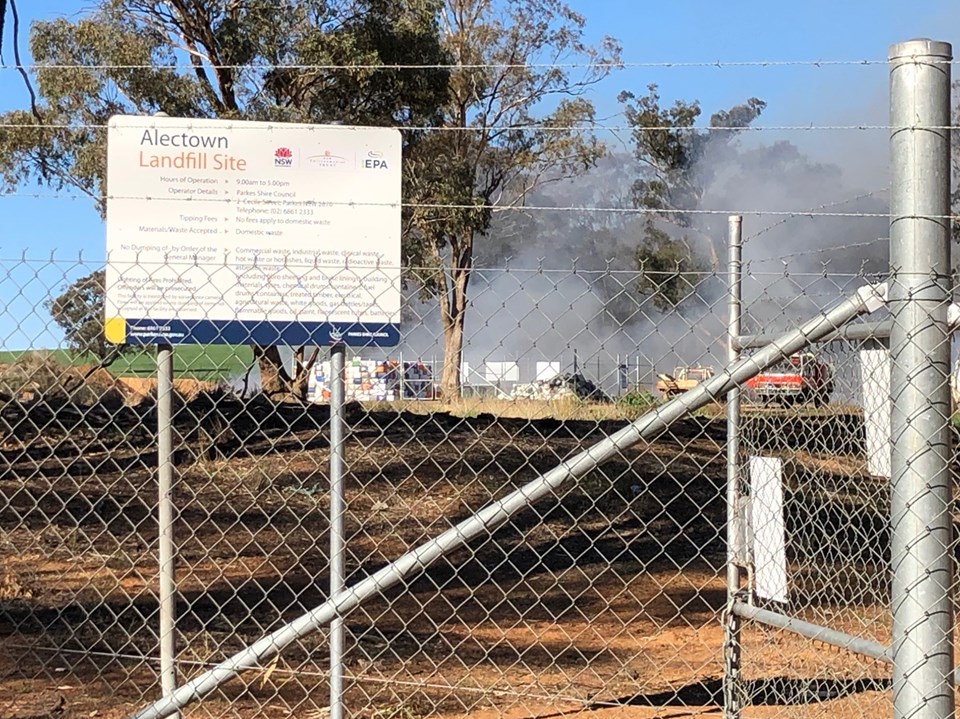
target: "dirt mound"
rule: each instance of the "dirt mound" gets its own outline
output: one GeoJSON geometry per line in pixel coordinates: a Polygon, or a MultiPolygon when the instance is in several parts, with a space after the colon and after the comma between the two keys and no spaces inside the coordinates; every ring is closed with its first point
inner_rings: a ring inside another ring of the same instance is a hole
{"type": "Polygon", "coordinates": [[[14,363],[0,365],[0,391],[6,398],[26,402],[36,401],[42,397],[68,396],[79,402],[90,403],[107,400],[120,402],[123,394],[115,379],[108,371],[95,365],[64,366],[51,356],[36,353],[14,363]]]}
{"type": "MultiPolygon", "coordinates": [[[[155,394],[157,385],[157,378],[121,377],[116,380],[131,401],[137,401],[145,397],[155,394]]],[[[205,392],[213,392],[219,386],[214,382],[206,382],[190,379],[175,379],[173,383],[175,391],[186,399],[192,399],[205,392]]]]}

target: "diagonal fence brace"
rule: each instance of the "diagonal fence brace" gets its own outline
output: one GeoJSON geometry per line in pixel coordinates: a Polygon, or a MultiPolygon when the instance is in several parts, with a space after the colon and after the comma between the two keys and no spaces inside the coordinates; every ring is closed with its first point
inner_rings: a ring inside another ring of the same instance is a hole
{"type": "Polygon", "coordinates": [[[725,396],[727,392],[786,357],[821,339],[855,318],[875,311],[883,306],[884,285],[865,285],[850,297],[751,355],[727,367],[709,380],[646,414],[620,430],[502,498],[491,503],[469,518],[422,545],[411,550],[365,579],[330,598],[322,604],[230,657],[133,715],[132,719],[164,719],[205,696],[243,671],[255,668],[293,642],[353,610],[363,602],[421,571],[435,561],[479,536],[488,535],[531,504],[556,491],[569,481],[584,476],[622,451],[659,435],[684,416],[725,396]]]}

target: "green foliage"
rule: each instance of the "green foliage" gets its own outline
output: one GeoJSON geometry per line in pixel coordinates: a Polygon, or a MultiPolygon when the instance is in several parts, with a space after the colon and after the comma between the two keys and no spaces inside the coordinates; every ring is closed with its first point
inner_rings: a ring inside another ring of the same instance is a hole
{"type": "Polygon", "coordinates": [[[128,344],[120,346],[106,342],[103,329],[104,313],[105,270],[98,270],[78,280],[64,289],[60,295],[47,301],[46,306],[56,324],[63,330],[66,344],[78,354],[92,356],[100,363],[109,364],[128,348],[128,344]]]}
{"type": "Polygon", "coordinates": [[[694,128],[701,113],[699,102],[676,101],[672,106],[664,108],[656,85],[649,85],[647,95],[639,97],[627,91],[619,95],[628,124],[631,126],[636,158],[645,166],[644,174],[632,185],[635,206],[657,211],[660,218],[682,227],[691,227],[691,217],[686,211],[697,209],[702,201],[704,189],[713,177],[714,169],[740,131],[750,125],[761,113],[767,104],[755,97],[728,110],[713,113],[708,127],[724,129],[698,130],[694,128]],[[712,153],[711,162],[705,162],[708,150],[712,153]]]}
{"type": "Polygon", "coordinates": [[[616,404],[621,407],[644,410],[659,405],[660,401],[654,394],[647,390],[635,387],[616,399],[616,404]]]}
{"type": "Polygon", "coordinates": [[[406,195],[408,199],[404,254],[406,264],[419,270],[412,274],[423,294],[437,296],[444,335],[445,353],[441,386],[445,399],[459,397],[463,331],[468,289],[476,249],[475,240],[490,229],[495,208],[523,206],[530,194],[544,184],[580,174],[595,164],[606,150],[595,137],[576,128],[594,123],[594,106],[583,95],[619,62],[620,47],[608,37],[596,48],[584,42],[585,19],[560,0],[515,0],[509,3],[491,3],[484,0],[447,0],[442,16],[444,48],[457,66],[451,73],[448,97],[441,107],[440,131],[429,134],[410,155],[406,195]],[[587,70],[576,76],[565,64],[583,63],[587,70]]]}
{"type": "MultiPolygon", "coordinates": [[[[458,66],[451,74],[449,94],[441,109],[440,124],[449,131],[433,132],[409,157],[411,183],[406,187],[411,201],[432,206],[416,208],[409,218],[406,257],[410,266],[442,269],[446,251],[446,268],[468,267],[472,259],[474,237],[490,228],[493,206],[522,205],[531,192],[546,183],[576,175],[593,166],[606,150],[593,135],[572,128],[593,124],[595,108],[583,95],[619,61],[620,48],[611,38],[604,38],[599,48],[584,43],[585,19],[558,0],[519,0],[506,4],[487,3],[482,0],[448,0],[443,14],[444,48],[458,66]],[[576,61],[591,65],[581,76],[574,76],[566,67],[541,65],[545,57],[568,63],[576,61]],[[536,112],[544,107],[553,108],[544,114],[536,112]]],[[[441,278],[431,272],[425,288],[437,292],[441,278]]]]}
{"type": "Polygon", "coordinates": [[[648,227],[643,243],[637,248],[635,258],[641,273],[637,283],[637,290],[642,294],[649,296],[659,309],[667,311],[683,308],[685,301],[696,296],[699,284],[710,271],[708,263],[693,251],[685,237],[675,238],[654,227],[648,227]]]}
{"type": "MultiPolygon", "coordinates": [[[[448,58],[440,46],[438,20],[439,0],[398,3],[387,0],[368,0],[347,4],[308,0],[250,0],[246,2],[160,3],[150,0],[101,0],[93,11],[78,18],[33,23],[30,48],[37,66],[38,116],[24,109],[0,114],[7,129],[0,137],[0,175],[8,188],[32,181],[57,188],[70,186],[99,200],[104,192],[106,123],[113,114],[153,114],[161,110],[173,116],[399,125],[428,125],[438,117],[438,107],[447,95],[447,72],[441,68],[423,71],[383,71],[352,68],[348,65],[409,64],[443,65],[448,58]],[[277,68],[281,65],[325,65],[316,69],[277,68]],[[185,49],[194,65],[183,67],[185,49]]],[[[418,135],[413,132],[405,137],[412,143],[418,135]]]]}
{"type": "Polygon", "coordinates": [[[626,393],[615,400],[615,407],[620,416],[629,420],[635,420],[650,410],[661,404],[660,398],[645,389],[635,386],[626,393]]]}
{"type": "Polygon", "coordinates": [[[751,98],[744,103],[713,114],[708,122],[711,129],[697,129],[696,124],[702,113],[699,102],[676,101],[672,106],[664,107],[656,85],[650,85],[643,97],[624,91],[619,97],[632,132],[635,156],[640,164],[640,175],[632,185],[633,206],[647,211],[642,238],[636,253],[637,265],[645,273],[638,285],[639,292],[650,296],[661,310],[675,308],[694,295],[699,273],[719,267],[719,258],[711,236],[701,237],[700,245],[705,243],[708,257],[702,258],[696,249],[693,235],[697,231],[691,211],[701,208],[705,190],[715,176],[715,170],[734,150],[734,139],[759,116],[766,105],[758,98],[751,98]]]}

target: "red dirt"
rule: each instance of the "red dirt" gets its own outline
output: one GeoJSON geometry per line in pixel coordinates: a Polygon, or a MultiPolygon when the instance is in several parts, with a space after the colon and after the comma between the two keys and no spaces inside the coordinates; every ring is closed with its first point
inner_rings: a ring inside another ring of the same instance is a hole
{"type": "MultiPolygon", "coordinates": [[[[480,542],[439,562],[407,585],[361,607],[346,618],[349,716],[409,719],[424,716],[526,719],[562,716],[651,718],[717,716],[722,659],[724,472],[722,424],[692,419],[648,446],[628,452],[480,542]]],[[[27,450],[8,452],[8,468],[0,483],[0,718],[19,719],[43,716],[120,718],[156,699],[156,486],[139,450],[121,443],[104,448],[104,433],[74,434],[85,462],[32,460],[27,450]]],[[[327,450],[323,429],[268,434],[270,444],[247,444],[216,460],[193,448],[181,459],[178,504],[179,643],[182,676],[188,677],[324,600],[327,583],[327,450]]],[[[614,423],[473,419],[383,413],[359,419],[348,444],[348,570],[351,583],[609,432],[614,423]]],[[[887,667],[792,635],[751,626],[744,630],[743,672],[756,701],[745,717],[856,717],[888,714],[887,667]],[[828,679],[829,701],[813,700],[809,681],[828,679]]],[[[323,717],[327,701],[325,632],[284,650],[276,664],[251,672],[186,712],[187,717],[323,717]]],[[[797,564],[798,587],[805,593],[789,611],[885,642],[886,612],[870,582],[845,598],[824,593],[830,574],[800,573],[820,564],[812,560],[797,564]]],[[[792,452],[797,492],[829,471],[856,473],[860,458],[792,452]]],[[[837,563],[837,572],[863,572],[864,564],[837,563]]]]}

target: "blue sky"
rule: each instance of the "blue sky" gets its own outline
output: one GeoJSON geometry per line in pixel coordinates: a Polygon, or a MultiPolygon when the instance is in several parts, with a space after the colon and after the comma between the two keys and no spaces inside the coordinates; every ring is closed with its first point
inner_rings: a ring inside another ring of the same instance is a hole
{"type": "MultiPolygon", "coordinates": [[[[889,44],[921,35],[960,45],[960,11],[955,0],[933,0],[911,3],[877,0],[858,2],[811,0],[805,2],[735,1],[721,3],[702,0],[644,2],[640,0],[571,0],[571,6],[586,17],[589,36],[594,39],[610,33],[623,43],[623,60],[628,63],[744,61],[864,60],[883,61],[889,44]]],[[[764,67],[717,67],[627,68],[614,74],[596,87],[592,98],[610,125],[620,124],[616,94],[625,88],[641,94],[649,83],[658,83],[664,98],[700,99],[707,114],[755,95],[769,103],[760,124],[779,125],[883,124],[886,120],[887,68],[882,64],[868,65],[772,65],[764,67]]],[[[25,196],[3,196],[0,254],[5,259],[27,251],[31,257],[75,258],[80,250],[89,258],[103,257],[104,228],[90,201],[83,199],[32,197],[30,193],[50,194],[47,189],[31,187],[21,189],[25,196]]],[[[855,132],[796,132],[789,136],[812,154],[828,159],[861,143],[866,153],[885,146],[883,131],[855,132]]],[[[32,20],[78,12],[91,3],[68,0],[21,0],[21,51],[28,57],[26,28],[32,20]]],[[[0,110],[25,106],[28,97],[14,69],[0,69],[0,110]]],[[[8,21],[4,41],[4,64],[12,63],[12,29],[8,21]]],[[[44,342],[37,337],[21,336],[13,344],[44,342]]],[[[52,273],[34,281],[33,286],[52,282],[52,273]]],[[[9,282],[0,284],[0,292],[8,294],[9,282]]]]}

